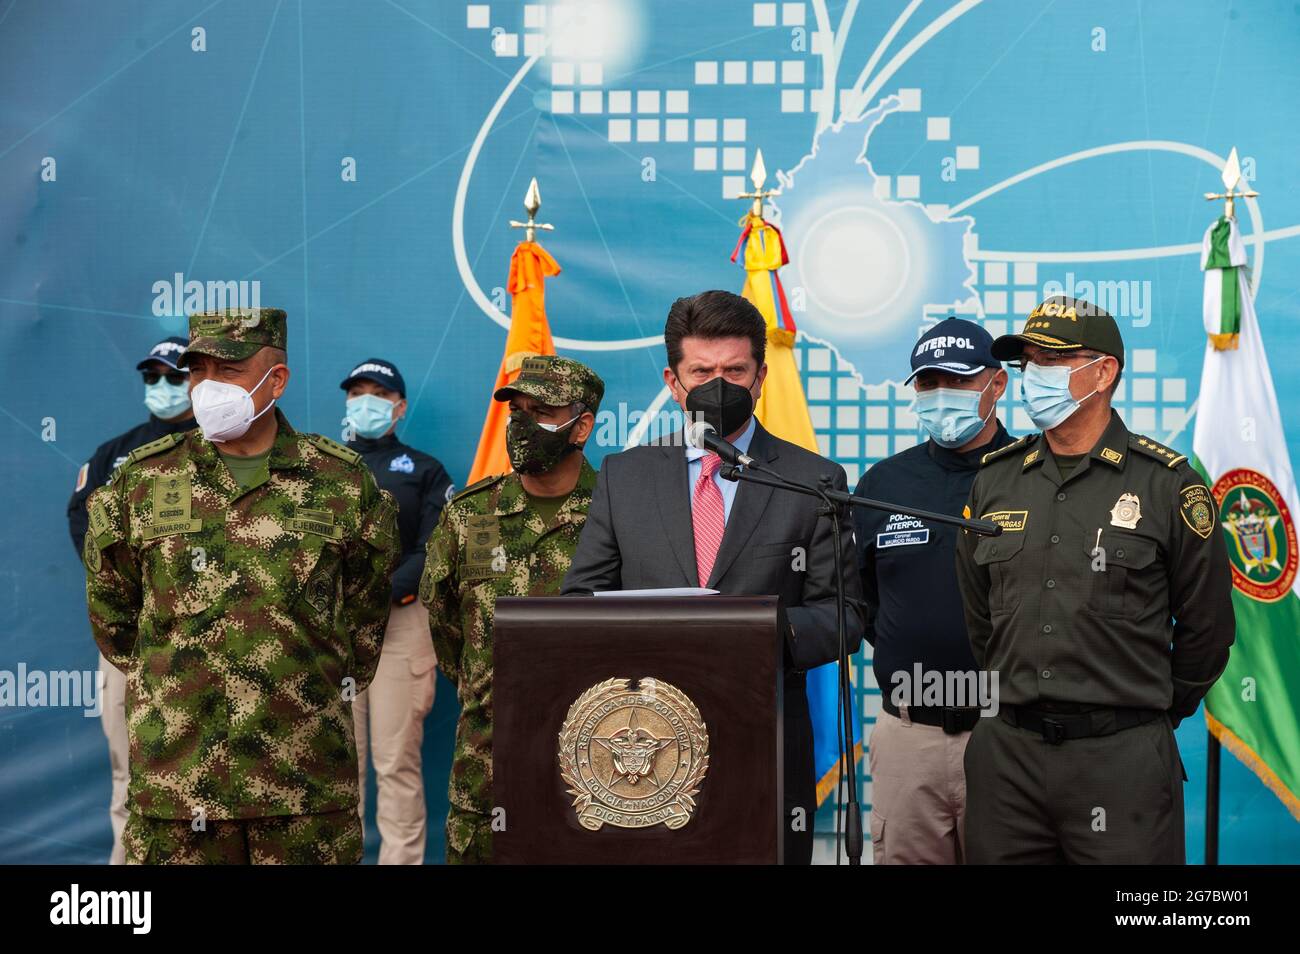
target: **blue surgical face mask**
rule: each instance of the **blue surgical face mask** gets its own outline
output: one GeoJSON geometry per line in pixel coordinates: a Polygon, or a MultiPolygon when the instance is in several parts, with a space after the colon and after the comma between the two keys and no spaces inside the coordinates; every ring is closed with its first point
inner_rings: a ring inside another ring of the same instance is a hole
{"type": "Polygon", "coordinates": [[[144,402],[151,413],[162,419],[172,419],[187,411],[191,406],[188,384],[173,385],[161,378],[157,383],[145,385],[145,397],[144,402]]]}
{"type": "Polygon", "coordinates": [[[944,448],[956,448],[968,442],[979,433],[988,420],[988,415],[981,417],[979,407],[982,396],[992,382],[992,377],[981,391],[940,387],[916,392],[914,410],[923,426],[935,443],[944,448]]]}
{"type": "Polygon", "coordinates": [[[1096,390],[1077,400],[1071,394],[1069,383],[1070,375],[1101,360],[1105,355],[1101,355],[1089,362],[1073,369],[1064,366],[1046,367],[1030,362],[1025,365],[1022,383],[1022,398],[1028,414],[1035,426],[1044,431],[1057,427],[1077,411],[1083,401],[1095,394],[1096,390]]]}
{"type": "Polygon", "coordinates": [[[345,420],[352,425],[359,436],[371,439],[375,439],[384,435],[393,425],[394,403],[369,393],[347,399],[345,420]]]}

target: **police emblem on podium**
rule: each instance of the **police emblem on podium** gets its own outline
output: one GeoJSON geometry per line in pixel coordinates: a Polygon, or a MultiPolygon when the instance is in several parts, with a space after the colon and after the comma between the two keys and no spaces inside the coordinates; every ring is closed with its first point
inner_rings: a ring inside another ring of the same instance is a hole
{"type": "Polygon", "coordinates": [[[647,828],[661,824],[675,831],[689,822],[697,807],[696,799],[710,763],[708,731],[696,705],[682,691],[668,683],[647,676],[634,683],[628,678],[611,678],[588,688],[570,707],[559,735],[558,766],[581,827],[595,832],[607,824],[623,828],[647,828]]]}

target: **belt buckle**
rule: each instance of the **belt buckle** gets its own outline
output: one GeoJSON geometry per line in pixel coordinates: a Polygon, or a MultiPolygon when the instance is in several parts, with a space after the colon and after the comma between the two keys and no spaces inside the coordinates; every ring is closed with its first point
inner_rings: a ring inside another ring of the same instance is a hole
{"type": "Polygon", "coordinates": [[[949,707],[943,707],[941,710],[941,720],[943,732],[948,735],[958,735],[963,731],[959,722],[957,709],[949,707]]]}
{"type": "Polygon", "coordinates": [[[1051,745],[1061,745],[1066,739],[1064,723],[1058,720],[1043,717],[1042,722],[1041,733],[1044,739],[1051,745]]]}

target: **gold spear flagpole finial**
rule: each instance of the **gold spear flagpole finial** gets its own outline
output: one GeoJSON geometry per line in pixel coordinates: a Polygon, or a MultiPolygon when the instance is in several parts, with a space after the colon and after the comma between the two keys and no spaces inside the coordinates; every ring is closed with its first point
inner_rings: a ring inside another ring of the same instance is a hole
{"type": "Polygon", "coordinates": [[[1234,145],[1223,168],[1221,178],[1225,188],[1225,193],[1204,193],[1205,200],[1214,200],[1221,199],[1225,200],[1225,217],[1234,218],[1234,198],[1255,198],[1260,194],[1254,190],[1234,191],[1242,181],[1242,175],[1237,151],[1234,145]]]}
{"type": "Polygon", "coordinates": [[[524,199],[524,207],[529,216],[526,222],[511,220],[509,224],[511,228],[525,228],[525,242],[535,242],[535,231],[539,229],[553,231],[555,227],[551,224],[537,222],[536,217],[541,205],[540,192],[536,177],[532,177],[524,199]]]}
{"type": "MultiPolygon", "coordinates": [[[[764,190],[763,186],[767,177],[767,173],[761,150],[757,149],[751,170],[750,177],[754,192],[740,192],[735,198],[742,199],[751,199],[753,203],[750,214],[761,218],[763,201],[767,197],[781,195],[780,190],[764,190]]],[[[743,225],[745,219],[740,221],[743,225]]]]}

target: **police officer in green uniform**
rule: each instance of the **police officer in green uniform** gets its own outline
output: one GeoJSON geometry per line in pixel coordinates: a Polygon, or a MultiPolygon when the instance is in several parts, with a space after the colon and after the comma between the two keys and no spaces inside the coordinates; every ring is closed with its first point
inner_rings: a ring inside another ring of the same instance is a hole
{"type": "Polygon", "coordinates": [[[992,355],[1023,368],[1023,401],[1040,431],[986,455],[971,492],[967,513],[1003,527],[997,538],[963,534],[958,546],[958,576],[972,648],[979,665],[998,676],[998,716],[979,720],[966,751],[968,860],[973,863],[1184,863],[1183,771],[1172,729],[1192,712],[1225,667],[1234,634],[1230,573],[1209,490],[1182,455],[1128,429],[1110,405],[1123,368],[1124,343],[1114,318],[1085,301],[1058,296],[1046,300],[1031,312],[1021,333],[996,339],[992,355]]]}
{"type": "Polygon", "coordinates": [[[596,474],[581,450],[591,433],[605,384],[588,366],[560,356],[524,356],[517,380],[495,392],[496,401],[509,401],[511,410],[506,439],[513,472],[482,479],[450,500],[429,542],[419,595],[428,612],[439,667],[457,690],[461,705],[449,784],[450,809],[446,826],[448,863],[483,863],[491,861],[493,627],[495,603],[499,596],[557,596],[578,544],[596,484],[596,474]]]}

